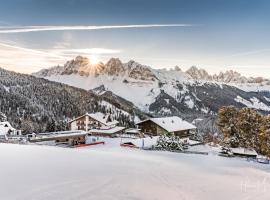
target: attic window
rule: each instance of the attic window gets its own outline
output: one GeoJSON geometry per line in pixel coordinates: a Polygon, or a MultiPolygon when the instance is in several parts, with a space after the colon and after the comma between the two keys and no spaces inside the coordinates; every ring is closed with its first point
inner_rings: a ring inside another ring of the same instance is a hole
{"type": "Polygon", "coordinates": [[[173,123],[174,123],[174,120],[170,121],[173,123]]]}
{"type": "Polygon", "coordinates": [[[6,125],[5,123],[4,127],[8,127],[7,123],[6,125]]]}

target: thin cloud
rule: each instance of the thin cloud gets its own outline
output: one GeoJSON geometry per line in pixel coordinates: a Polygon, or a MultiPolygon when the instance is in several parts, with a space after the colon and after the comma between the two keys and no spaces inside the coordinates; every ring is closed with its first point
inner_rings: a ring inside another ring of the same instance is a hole
{"type": "Polygon", "coordinates": [[[139,28],[146,28],[165,27],[189,27],[196,26],[198,25],[190,24],[136,24],[134,25],[118,25],[98,26],[29,26],[9,27],[1,27],[0,29],[0,33],[21,33],[32,32],[51,31],[56,31],[75,30],[92,30],[111,29],[120,29],[139,28]]]}
{"type": "Polygon", "coordinates": [[[99,48],[86,48],[84,49],[57,49],[53,50],[54,52],[62,54],[71,54],[69,53],[74,54],[107,54],[105,55],[110,54],[108,55],[113,54],[117,54],[121,53],[121,50],[117,49],[113,49],[99,48]]]}
{"type": "Polygon", "coordinates": [[[23,51],[29,53],[33,55],[41,55],[50,56],[63,58],[63,56],[61,56],[49,53],[42,51],[31,49],[17,46],[9,44],[4,43],[0,43],[0,46],[8,48],[15,49],[21,51],[23,51]]]}

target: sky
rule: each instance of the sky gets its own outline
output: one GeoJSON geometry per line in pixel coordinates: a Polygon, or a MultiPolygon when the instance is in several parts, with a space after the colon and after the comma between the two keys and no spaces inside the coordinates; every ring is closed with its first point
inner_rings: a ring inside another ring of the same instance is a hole
{"type": "Polygon", "coordinates": [[[0,67],[24,73],[30,73],[56,65],[63,65],[66,61],[74,58],[78,55],[86,56],[93,60],[106,62],[109,58],[114,57],[120,58],[124,62],[132,60],[148,65],[154,68],[170,68],[178,65],[183,71],[194,65],[205,69],[211,73],[216,73],[220,71],[235,70],[247,76],[262,76],[270,78],[270,1],[265,0],[138,0],[24,0],[0,0],[0,67]]]}

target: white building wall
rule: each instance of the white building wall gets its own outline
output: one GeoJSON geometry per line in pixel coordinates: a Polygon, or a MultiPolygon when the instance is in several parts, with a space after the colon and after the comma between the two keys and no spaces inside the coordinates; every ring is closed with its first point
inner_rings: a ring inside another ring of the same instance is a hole
{"type": "Polygon", "coordinates": [[[78,122],[75,121],[71,122],[71,126],[70,129],[73,130],[78,130],[77,123],[78,122]]]}

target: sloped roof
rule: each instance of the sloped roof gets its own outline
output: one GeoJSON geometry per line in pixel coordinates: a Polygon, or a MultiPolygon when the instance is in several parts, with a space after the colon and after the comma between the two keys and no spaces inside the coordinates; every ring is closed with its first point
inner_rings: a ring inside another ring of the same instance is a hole
{"type": "Polygon", "coordinates": [[[15,130],[8,121],[4,121],[6,122],[0,122],[0,135],[3,135],[7,134],[9,130],[15,130]]]}
{"type": "Polygon", "coordinates": [[[136,124],[140,124],[144,122],[149,121],[149,120],[153,122],[164,129],[169,132],[174,132],[178,131],[187,130],[196,129],[196,127],[190,123],[176,116],[172,116],[172,117],[152,118],[150,118],[146,120],[142,121],[136,124]]]}
{"type": "Polygon", "coordinates": [[[115,125],[119,123],[118,122],[117,120],[108,121],[109,115],[109,114],[106,115],[100,112],[95,112],[97,113],[92,113],[87,115],[94,119],[98,121],[107,126],[115,125]]]}
{"type": "Polygon", "coordinates": [[[116,133],[125,129],[125,127],[115,126],[117,127],[115,127],[108,129],[92,129],[88,132],[93,133],[99,133],[108,134],[112,134],[116,133]]]}
{"type": "Polygon", "coordinates": [[[110,126],[115,125],[119,123],[117,120],[108,121],[109,115],[110,114],[106,114],[106,115],[100,112],[95,112],[97,113],[87,113],[74,119],[68,122],[70,123],[82,117],[87,116],[88,116],[103,124],[107,126],[110,126]]]}
{"type": "Polygon", "coordinates": [[[258,155],[256,151],[252,149],[243,148],[239,147],[240,148],[231,148],[229,149],[233,152],[232,153],[236,154],[245,155],[251,155],[256,156],[258,155]]]}

